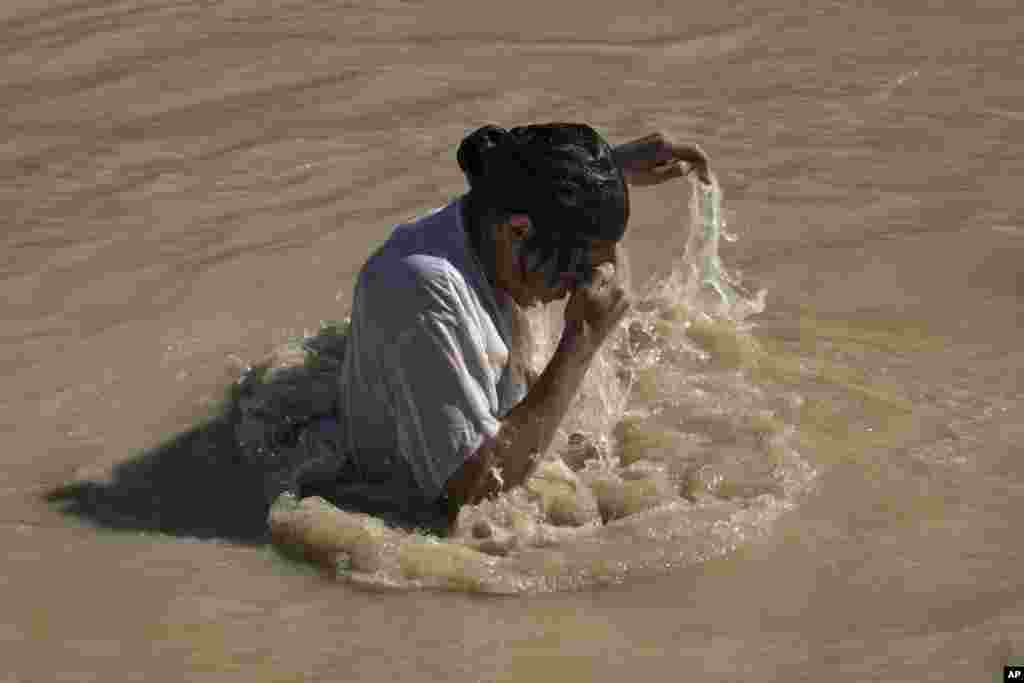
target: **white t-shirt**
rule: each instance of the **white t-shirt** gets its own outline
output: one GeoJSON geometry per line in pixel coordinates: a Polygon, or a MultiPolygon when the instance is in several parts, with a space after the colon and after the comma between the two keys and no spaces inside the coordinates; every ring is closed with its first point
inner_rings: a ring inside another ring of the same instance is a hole
{"type": "Polygon", "coordinates": [[[349,334],[340,382],[339,420],[347,452],[368,479],[386,482],[397,469],[407,469],[424,501],[439,501],[449,478],[488,439],[497,435],[499,420],[526,395],[526,384],[510,369],[508,348],[512,330],[511,301],[491,287],[471,247],[462,222],[461,198],[414,221],[396,227],[386,243],[373,254],[361,270],[354,292],[349,334]]]}

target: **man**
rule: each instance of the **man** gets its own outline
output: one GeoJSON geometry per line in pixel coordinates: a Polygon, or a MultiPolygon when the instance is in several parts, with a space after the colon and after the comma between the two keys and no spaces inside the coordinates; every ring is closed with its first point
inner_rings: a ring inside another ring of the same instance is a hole
{"type": "Polygon", "coordinates": [[[708,159],[697,146],[676,144],[658,133],[612,149],[596,131],[583,124],[547,124],[504,129],[488,125],[469,135],[460,146],[457,159],[470,184],[469,194],[396,230],[363,266],[354,291],[350,330],[340,384],[338,419],[345,464],[341,476],[300,484],[300,495],[320,494],[341,507],[379,515],[394,523],[442,531],[453,528],[460,508],[522,484],[531,474],[535,458],[548,448],[597,351],[629,309],[630,301],[620,274],[620,245],[629,219],[628,181],[635,186],[656,184],[694,170],[708,182],[708,159]],[[566,297],[565,327],[556,351],[544,371],[531,384],[523,367],[523,340],[517,332],[520,309],[566,297]]]}

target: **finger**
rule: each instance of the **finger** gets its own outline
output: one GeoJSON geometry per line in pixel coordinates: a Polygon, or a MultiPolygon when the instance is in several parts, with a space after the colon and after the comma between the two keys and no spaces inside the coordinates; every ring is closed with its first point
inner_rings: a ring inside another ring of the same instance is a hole
{"type": "Polygon", "coordinates": [[[611,252],[609,260],[604,262],[612,266],[614,276],[617,276],[621,275],[621,269],[624,261],[623,248],[621,241],[615,244],[611,252]]]}
{"type": "Polygon", "coordinates": [[[707,164],[696,164],[694,168],[700,181],[706,184],[711,184],[711,178],[709,169],[707,164]]]}
{"type": "Polygon", "coordinates": [[[609,262],[604,262],[594,268],[594,273],[592,282],[596,287],[601,288],[605,287],[611,283],[615,278],[616,270],[615,265],[609,262]]]}
{"type": "Polygon", "coordinates": [[[677,161],[673,161],[672,163],[659,166],[654,168],[653,171],[657,175],[659,180],[667,180],[682,177],[689,172],[689,168],[684,169],[684,166],[677,161]]]}
{"type": "Polygon", "coordinates": [[[692,164],[707,164],[709,161],[707,154],[697,145],[691,144],[672,145],[672,153],[674,158],[692,164]]]}
{"type": "Polygon", "coordinates": [[[710,172],[706,164],[686,163],[681,175],[688,175],[691,173],[695,173],[700,181],[707,184],[711,184],[710,172]]]}
{"type": "Polygon", "coordinates": [[[627,301],[629,297],[625,288],[619,281],[607,283],[593,299],[599,302],[602,308],[607,311],[612,312],[616,311],[623,301],[627,301]]]}

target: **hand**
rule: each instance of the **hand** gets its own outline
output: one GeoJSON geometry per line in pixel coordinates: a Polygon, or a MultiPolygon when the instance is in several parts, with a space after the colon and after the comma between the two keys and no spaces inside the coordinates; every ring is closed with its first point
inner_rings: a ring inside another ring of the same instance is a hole
{"type": "Polygon", "coordinates": [[[577,287],[569,298],[564,314],[566,326],[563,338],[576,349],[592,353],[596,351],[625,315],[632,303],[621,275],[620,247],[616,246],[615,261],[602,263],[594,268],[590,281],[577,287]]]}
{"type": "Polygon", "coordinates": [[[488,443],[481,447],[459,467],[446,484],[446,493],[450,501],[455,502],[457,508],[466,504],[475,505],[485,499],[497,494],[500,490],[500,483],[491,472],[496,462],[493,448],[488,443]]]}
{"type": "Polygon", "coordinates": [[[678,142],[662,133],[658,132],[618,146],[614,150],[615,159],[631,185],[638,186],[656,185],[669,180],[687,175],[694,170],[702,182],[710,184],[710,161],[704,151],[696,144],[678,142]]]}
{"type": "Polygon", "coordinates": [[[447,502],[448,533],[453,535],[456,530],[459,512],[463,505],[475,505],[498,494],[501,488],[501,482],[491,473],[496,461],[493,448],[489,444],[485,444],[472,456],[466,460],[446,482],[445,491],[447,502]]]}

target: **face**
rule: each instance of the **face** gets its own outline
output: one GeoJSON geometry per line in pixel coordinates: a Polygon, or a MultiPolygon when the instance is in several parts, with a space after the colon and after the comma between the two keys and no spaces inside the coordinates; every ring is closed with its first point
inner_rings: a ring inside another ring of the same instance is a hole
{"type": "MultiPolygon", "coordinates": [[[[540,304],[546,304],[563,298],[571,292],[578,279],[578,273],[563,273],[559,285],[550,288],[544,272],[523,272],[519,257],[523,243],[533,233],[528,216],[513,216],[507,224],[499,227],[497,270],[499,287],[509,295],[522,307],[528,307],[540,304]]],[[[615,261],[616,242],[608,240],[591,240],[587,242],[588,254],[588,262],[595,267],[603,263],[615,261]]]]}

